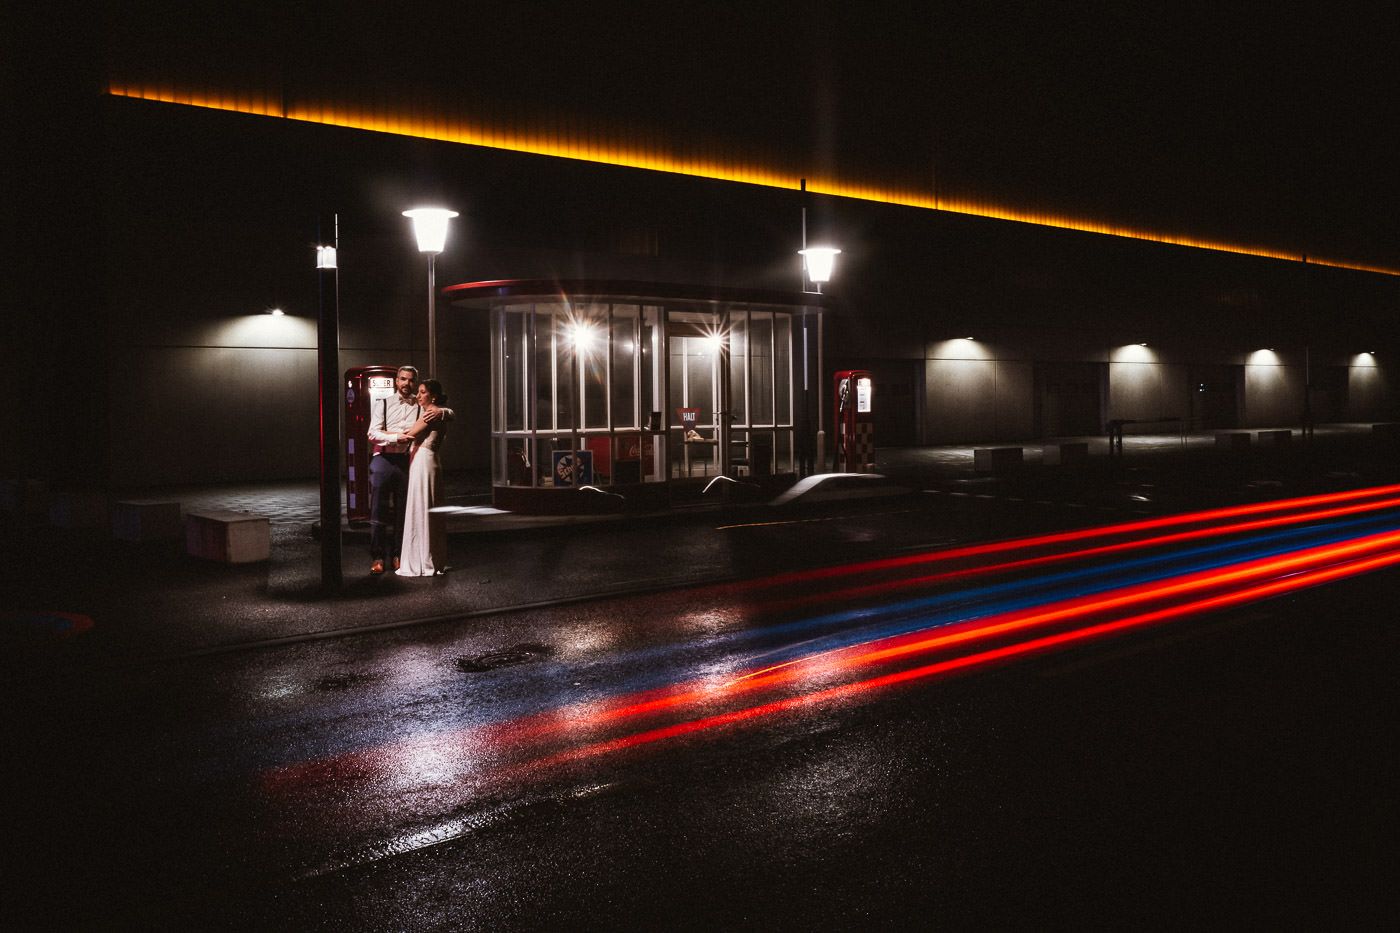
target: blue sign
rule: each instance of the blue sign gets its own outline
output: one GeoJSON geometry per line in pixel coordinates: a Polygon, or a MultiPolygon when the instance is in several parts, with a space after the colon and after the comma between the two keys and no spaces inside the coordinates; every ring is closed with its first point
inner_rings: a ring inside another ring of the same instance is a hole
{"type": "Polygon", "coordinates": [[[552,452],[553,484],[557,487],[576,487],[593,483],[593,452],[586,450],[563,450],[552,452]]]}

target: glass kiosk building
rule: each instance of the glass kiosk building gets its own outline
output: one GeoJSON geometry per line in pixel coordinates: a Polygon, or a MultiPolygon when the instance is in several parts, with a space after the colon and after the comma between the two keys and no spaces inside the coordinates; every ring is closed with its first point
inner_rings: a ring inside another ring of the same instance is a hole
{"type": "Polygon", "coordinates": [[[656,508],[698,500],[715,476],[723,475],[760,487],[777,488],[790,483],[815,452],[817,430],[822,424],[822,296],[799,293],[629,282],[512,280],[467,283],[443,289],[454,306],[484,310],[490,315],[491,457],[495,505],[527,514],[590,511],[600,508],[656,508]]]}

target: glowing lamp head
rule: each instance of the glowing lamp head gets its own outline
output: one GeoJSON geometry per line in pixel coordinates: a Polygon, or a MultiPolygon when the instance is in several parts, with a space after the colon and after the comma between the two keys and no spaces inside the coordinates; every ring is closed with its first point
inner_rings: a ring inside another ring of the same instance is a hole
{"type": "Polygon", "coordinates": [[[804,266],[807,271],[808,277],[813,283],[822,284],[829,282],[833,274],[836,255],[842,252],[839,248],[828,246],[814,246],[800,250],[799,254],[803,257],[804,266]]]}
{"type": "Polygon", "coordinates": [[[450,219],[459,216],[458,212],[445,209],[424,207],[404,211],[402,215],[411,218],[419,251],[427,253],[439,253],[443,251],[450,219]]]}
{"type": "Polygon", "coordinates": [[[336,250],[334,246],[322,245],[316,246],[317,252],[316,269],[337,269],[336,250]]]}

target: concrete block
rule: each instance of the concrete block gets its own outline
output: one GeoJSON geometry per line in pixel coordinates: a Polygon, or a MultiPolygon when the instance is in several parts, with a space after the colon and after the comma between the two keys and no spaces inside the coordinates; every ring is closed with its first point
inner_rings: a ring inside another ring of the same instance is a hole
{"type": "Polygon", "coordinates": [[[270,558],[270,529],[267,517],[245,512],[221,511],[189,512],[185,520],[186,549],[191,556],[228,563],[245,563],[266,560],[270,558]]]}
{"type": "Polygon", "coordinates": [[[108,500],[105,494],[90,490],[65,490],[53,494],[50,499],[48,514],[49,523],[57,527],[77,529],[103,527],[108,523],[110,513],[108,500]]]}
{"type": "Polygon", "coordinates": [[[1023,463],[1023,447],[998,447],[996,448],[974,448],[974,465],[976,470],[980,472],[997,472],[1019,468],[1023,463]]]}
{"type": "Polygon", "coordinates": [[[1085,442],[1070,442],[1066,443],[1048,444],[1043,446],[1043,463],[1049,465],[1067,465],[1087,462],[1089,458],[1089,444],[1085,442]]]}
{"type": "Polygon", "coordinates": [[[1251,446],[1252,438],[1250,432],[1221,432],[1215,434],[1215,448],[1232,449],[1245,449],[1251,446]]]}
{"type": "Polygon", "coordinates": [[[1261,446],[1286,446],[1291,444],[1292,440],[1292,431],[1288,429],[1281,429],[1279,430],[1265,430],[1257,432],[1258,436],[1258,440],[1261,446]]]}
{"type": "Polygon", "coordinates": [[[133,542],[174,539],[180,537],[182,531],[181,508],[179,501],[127,500],[114,503],[112,514],[112,532],[114,537],[133,542]]]}
{"type": "Polygon", "coordinates": [[[38,479],[6,478],[0,480],[0,510],[11,513],[36,515],[46,513],[48,504],[48,488],[46,482],[38,479]]]}

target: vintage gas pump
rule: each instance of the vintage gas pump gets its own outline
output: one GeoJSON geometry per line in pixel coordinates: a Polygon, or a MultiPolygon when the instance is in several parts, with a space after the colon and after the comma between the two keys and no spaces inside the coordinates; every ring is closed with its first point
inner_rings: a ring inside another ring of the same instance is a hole
{"type": "Polygon", "coordinates": [[[833,405],[834,427],[833,434],[836,472],[867,472],[873,468],[874,450],[873,381],[870,372],[862,370],[845,370],[834,373],[834,390],[833,405]]]}
{"type": "Polygon", "coordinates": [[[368,442],[366,436],[374,403],[395,393],[396,366],[374,365],[348,369],[345,374],[345,401],[346,501],[347,519],[351,522],[367,522],[370,517],[370,482],[369,469],[372,447],[368,442]]]}

